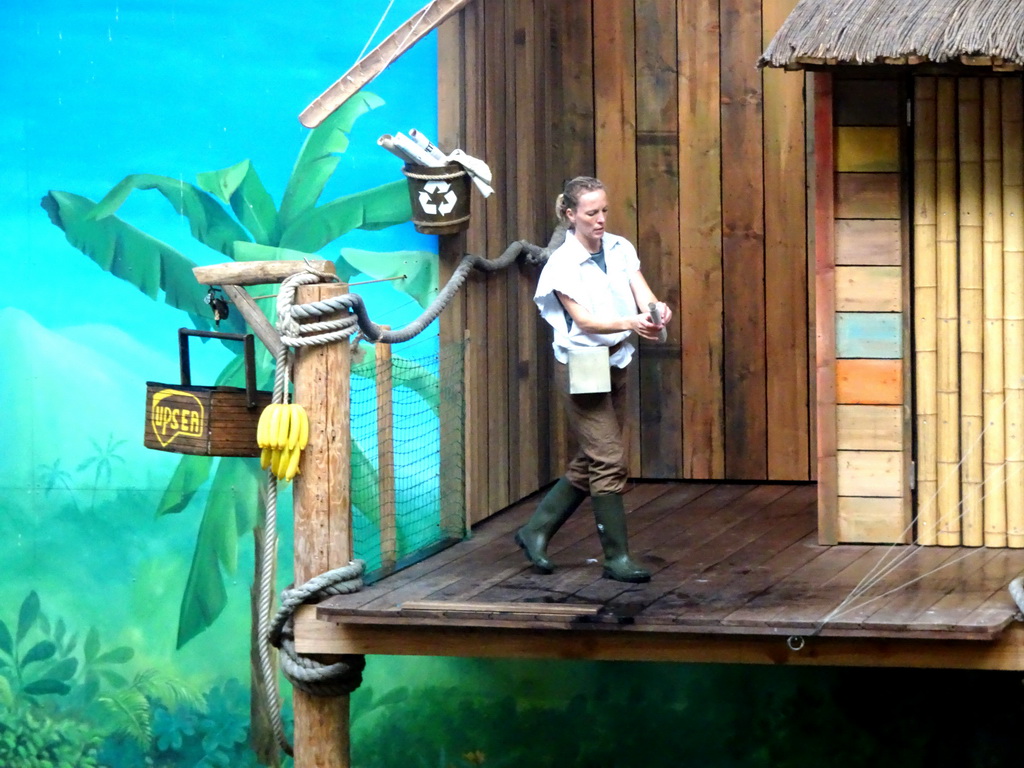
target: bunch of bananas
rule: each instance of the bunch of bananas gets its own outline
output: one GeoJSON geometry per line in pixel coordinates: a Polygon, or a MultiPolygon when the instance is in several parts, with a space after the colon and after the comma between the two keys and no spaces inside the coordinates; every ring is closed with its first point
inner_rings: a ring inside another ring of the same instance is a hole
{"type": "Polygon", "coordinates": [[[309,429],[308,417],[304,408],[299,404],[271,403],[262,411],[257,428],[257,441],[261,449],[261,467],[272,471],[277,478],[288,481],[292,480],[298,472],[299,458],[308,441],[309,429]]]}

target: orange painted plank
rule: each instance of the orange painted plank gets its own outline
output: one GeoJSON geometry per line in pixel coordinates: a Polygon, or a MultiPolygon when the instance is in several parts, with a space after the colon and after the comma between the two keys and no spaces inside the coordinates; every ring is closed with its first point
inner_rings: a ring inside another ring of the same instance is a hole
{"type": "Polygon", "coordinates": [[[884,405],[901,404],[903,399],[902,360],[847,359],[836,361],[836,402],[844,404],[875,404],[884,405]]]}

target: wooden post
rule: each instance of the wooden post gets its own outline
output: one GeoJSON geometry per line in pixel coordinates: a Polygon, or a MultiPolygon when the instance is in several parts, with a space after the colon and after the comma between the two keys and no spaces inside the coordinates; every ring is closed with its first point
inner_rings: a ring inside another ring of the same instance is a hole
{"type": "MultiPolygon", "coordinates": [[[[378,343],[375,350],[376,372],[375,379],[376,393],[378,474],[379,524],[382,569],[386,572],[393,570],[397,560],[397,542],[393,426],[393,399],[392,350],[390,344],[378,343]]],[[[390,330],[390,326],[382,325],[382,330],[390,330]]]]}
{"type": "MultiPolygon", "coordinates": [[[[294,486],[294,576],[296,584],[302,584],[317,575],[350,562],[352,556],[350,482],[351,445],[350,438],[350,349],[346,342],[300,348],[296,356],[294,371],[295,400],[306,408],[310,421],[310,436],[294,486]]],[[[349,714],[349,697],[313,697],[297,689],[293,692],[295,768],[346,768],[350,767],[349,714]]],[[[335,298],[347,291],[347,286],[335,283],[299,287],[296,299],[299,304],[335,298]]]]}
{"type": "Polygon", "coordinates": [[[915,243],[914,247],[915,321],[917,444],[916,462],[918,503],[917,516],[917,543],[927,546],[937,544],[936,492],[937,488],[937,418],[936,369],[937,339],[936,181],[936,79],[923,77],[915,81],[914,196],[914,215],[915,243]]]}
{"type": "Polygon", "coordinates": [[[828,73],[815,73],[814,78],[814,139],[816,150],[815,185],[815,267],[817,442],[818,516],[818,542],[823,545],[838,544],[838,489],[835,295],[835,173],[832,76],[828,73]]]}

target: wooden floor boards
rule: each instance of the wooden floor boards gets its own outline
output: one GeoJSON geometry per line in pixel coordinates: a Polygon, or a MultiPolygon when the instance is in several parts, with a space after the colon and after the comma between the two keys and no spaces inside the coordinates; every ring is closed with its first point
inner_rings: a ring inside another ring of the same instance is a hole
{"type": "Polygon", "coordinates": [[[937,639],[993,639],[1013,621],[1017,611],[1005,587],[1024,570],[1024,550],[871,545],[820,546],[816,539],[816,487],[812,484],[641,483],[633,484],[626,495],[631,553],[654,574],[649,584],[621,584],[601,577],[601,553],[589,501],[584,504],[551,541],[549,555],[557,569],[550,576],[534,573],[513,540],[513,532],[529,518],[542,496],[536,495],[475,527],[471,538],[351,595],[336,597],[319,604],[316,615],[331,622],[388,626],[490,627],[511,629],[548,628],[584,631],[611,628],[627,632],[937,639]]]}

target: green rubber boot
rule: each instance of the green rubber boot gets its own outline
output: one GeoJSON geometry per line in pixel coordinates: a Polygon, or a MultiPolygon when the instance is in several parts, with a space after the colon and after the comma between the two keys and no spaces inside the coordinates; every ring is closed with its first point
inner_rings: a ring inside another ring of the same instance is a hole
{"type": "Polygon", "coordinates": [[[523,550],[527,558],[538,572],[548,574],[554,570],[552,563],[547,559],[546,548],[551,538],[576,510],[586,498],[588,494],[572,485],[564,476],[557,481],[545,496],[527,524],[518,530],[515,535],[515,541],[523,550]]]}
{"type": "Polygon", "coordinates": [[[630,558],[628,551],[626,519],[623,498],[617,494],[592,496],[592,500],[599,536],[605,555],[603,577],[623,582],[642,583],[650,581],[652,575],[642,568],[630,558]]]}

